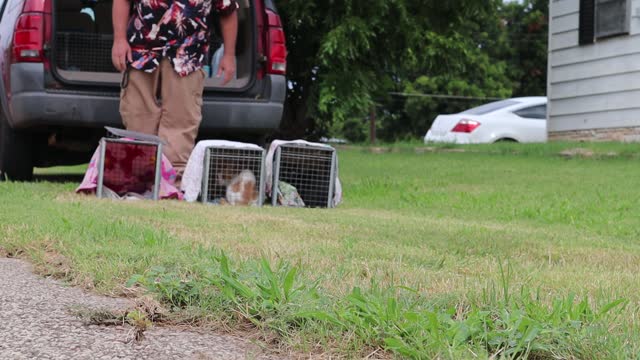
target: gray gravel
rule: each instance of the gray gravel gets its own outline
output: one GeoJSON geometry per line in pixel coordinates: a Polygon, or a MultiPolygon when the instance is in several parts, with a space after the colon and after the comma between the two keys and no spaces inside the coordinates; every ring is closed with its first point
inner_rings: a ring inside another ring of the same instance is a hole
{"type": "Polygon", "coordinates": [[[126,309],[132,306],[129,300],[108,298],[86,293],[80,289],[68,287],[59,282],[37,276],[33,273],[29,264],[21,260],[0,258],[0,359],[184,359],[260,359],[267,358],[254,344],[235,337],[184,331],[173,328],[154,327],[145,333],[145,339],[139,343],[127,343],[130,326],[109,326],[85,325],[68,311],[70,306],[83,306],[95,309],[126,309]]]}

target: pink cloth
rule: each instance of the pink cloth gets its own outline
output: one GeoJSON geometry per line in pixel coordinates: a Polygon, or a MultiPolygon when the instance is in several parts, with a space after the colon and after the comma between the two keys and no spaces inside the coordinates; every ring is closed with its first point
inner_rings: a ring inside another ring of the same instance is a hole
{"type": "MultiPolygon", "coordinates": [[[[152,146],[143,146],[132,144],[109,143],[105,155],[105,168],[104,185],[120,195],[130,192],[142,194],[151,189],[154,181],[156,148],[152,146]]],[[[167,158],[163,155],[161,166],[161,175],[159,195],[160,199],[175,199],[182,200],[182,194],[175,186],[175,182],[177,173],[167,158]]],[[[80,186],[76,189],[76,193],[95,193],[98,180],[98,173],[99,147],[94,154],[80,186]]]]}

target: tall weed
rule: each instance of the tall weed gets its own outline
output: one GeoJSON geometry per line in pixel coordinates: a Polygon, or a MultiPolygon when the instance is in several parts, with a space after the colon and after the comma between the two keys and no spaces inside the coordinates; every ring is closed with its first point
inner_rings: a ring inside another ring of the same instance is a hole
{"type": "Polygon", "coordinates": [[[367,348],[384,350],[408,358],[465,358],[534,359],[585,358],[589,349],[603,347],[602,340],[595,336],[603,331],[605,323],[624,314],[628,301],[621,299],[597,307],[573,294],[546,301],[537,292],[523,286],[517,294],[510,293],[510,267],[500,266],[501,282],[490,284],[481,296],[466,303],[454,303],[447,306],[428,298],[414,290],[404,287],[382,289],[374,285],[367,289],[355,288],[343,298],[331,299],[320,291],[317,281],[309,281],[300,278],[299,269],[282,261],[273,266],[264,258],[257,262],[245,262],[234,268],[226,255],[222,253],[212,259],[214,264],[204,277],[184,279],[162,268],[154,268],[146,274],[133,276],[131,283],[141,284],[175,310],[189,306],[206,306],[203,302],[208,297],[217,297],[223,307],[215,310],[236,313],[259,329],[274,331],[284,340],[301,332],[308,334],[306,339],[322,343],[335,343],[354,354],[367,348]]]}

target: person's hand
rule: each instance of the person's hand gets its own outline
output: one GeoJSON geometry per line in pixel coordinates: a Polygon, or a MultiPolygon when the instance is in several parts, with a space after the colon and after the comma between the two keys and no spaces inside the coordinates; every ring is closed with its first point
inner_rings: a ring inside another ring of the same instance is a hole
{"type": "Polygon", "coordinates": [[[224,78],[222,84],[223,86],[230,82],[234,75],[236,71],[236,67],[235,56],[231,55],[225,55],[221,59],[218,72],[216,76],[220,77],[223,72],[224,74],[224,78]]]}
{"type": "Polygon", "coordinates": [[[115,68],[120,72],[124,72],[127,67],[127,61],[132,63],[132,55],[130,46],[126,39],[118,39],[114,41],[112,52],[112,61],[115,68]]]}

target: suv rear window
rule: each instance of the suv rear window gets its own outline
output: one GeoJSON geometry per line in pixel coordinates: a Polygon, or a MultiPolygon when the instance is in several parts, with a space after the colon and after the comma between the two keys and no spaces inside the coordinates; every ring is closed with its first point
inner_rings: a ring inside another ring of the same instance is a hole
{"type": "Polygon", "coordinates": [[[518,104],[520,102],[513,100],[503,100],[491,103],[490,103],[477,107],[467,110],[460,114],[473,115],[483,115],[514,105],[518,104]]]}

